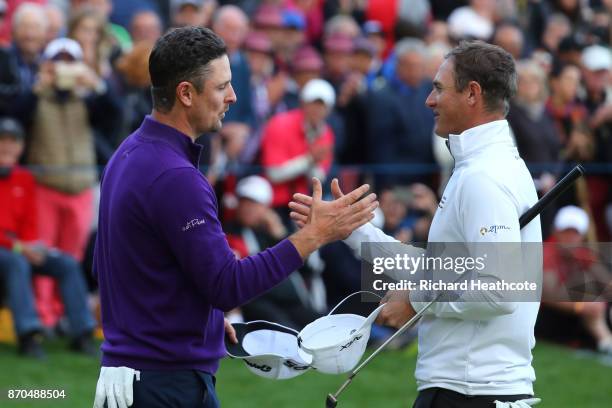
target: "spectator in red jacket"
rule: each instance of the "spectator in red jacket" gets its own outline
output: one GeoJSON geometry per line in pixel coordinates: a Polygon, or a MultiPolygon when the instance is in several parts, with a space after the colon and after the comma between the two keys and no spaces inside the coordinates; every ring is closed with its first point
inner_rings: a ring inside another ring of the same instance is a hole
{"type": "Polygon", "coordinates": [[[300,108],[279,114],[272,117],[264,131],[262,139],[262,163],[265,169],[265,174],[272,184],[273,188],[273,195],[272,206],[283,215],[288,215],[287,206],[293,194],[298,192],[308,193],[309,179],[314,176],[324,180],[332,164],[334,143],[334,135],[331,129],[325,122],[335,103],[335,92],[329,83],[321,79],[313,79],[306,84],[300,94],[301,104],[300,108]]]}
{"type": "Polygon", "coordinates": [[[23,150],[23,130],[15,120],[3,117],[0,121],[0,277],[6,290],[5,297],[13,316],[20,354],[37,358],[43,358],[44,354],[40,344],[42,326],[35,309],[31,283],[31,274],[38,274],[50,276],[58,280],[70,326],[72,350],[96,354],[91,335],[95,326],[95,322],[87,306],[87,294],[84,280],[79,265],[73,258],[54,249],[46,247],[39,242],[34,178],[28,171],[16,165],[23,150]]]}
{"type": "Polygon", "coordinates": [[[542,310],[538,319],[539,331],[544,335],[552,336],[559,340],[569,340],[574,341],[578,338],[586,337],[586,342],[591,343],[602,353],[612,354],[612,333],[606,323],[606,302],[582,301],[561,301],[565,300],[582,300],[575,297],[583,298],[593,285],[607,285],[610,280],[610,271],[604,268],[598,260],[597,254],[583,244],[589,227],[589,217],[583,209],[575,206],[567,206],[560,209],[554,220],[554,233],[546,242],[543,255],[544,279],[542,310]]]}

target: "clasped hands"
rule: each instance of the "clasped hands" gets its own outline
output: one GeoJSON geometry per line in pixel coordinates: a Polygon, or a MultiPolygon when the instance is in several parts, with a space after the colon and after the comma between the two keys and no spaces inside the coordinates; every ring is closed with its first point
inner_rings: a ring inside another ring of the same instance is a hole
{"type": "MultiPolygon", "coordinates": [[[[294,194],[293,199],[289,204],[291,218],[301,229],[311,221],[312,215],[311,208],[315,205],[320,205],[321,202],[330,204],[333,203],[346,207],[350,210],[351,204],[354,200],[368,190],[361,191],[364,186],[357,189],[345,196],[341,190],[337,179],[333,179],[331,185],[331,191],[334,198],[333,202],[325,202],[321,200],[321,186],[318,180],[314,178],[313,193],[313,197],[299,193],[294,194]],[[345,200],[350,194],[352,196],[351,200],[345,200]]],[[[381,311],[376,321],[378,324],[382,324],[396,328],[400,327],[413,317],[416,313],[409,300],[408,295],[409,291],[388,291],[380,303],[386,305],[381,311]]],[[[362,222],[347,233],[349,233],[363,224],[362,222]]]]}

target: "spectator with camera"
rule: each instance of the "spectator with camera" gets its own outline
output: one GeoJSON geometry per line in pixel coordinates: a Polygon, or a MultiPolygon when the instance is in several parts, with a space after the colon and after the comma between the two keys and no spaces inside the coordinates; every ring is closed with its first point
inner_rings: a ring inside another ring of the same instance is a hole
{"type": "MultiPolygon", "coordinates": [[[[32,125],[26,159],[27,164],[35,167],[36,171],[40,237],[48,246],[59,248],[79,261],[83,258],[91,227],[93,214],[93,187],[97,181],[96,159],[92,120],[100,106],[108,106],[108,92],[103,80],[89,67],[84,63],[82,49],[76,41],[66,38],[60,38],[51,42],[45,49],[37,81],[33,89],[35,97],[32,125]]],[[[48,310],[52,296],[48,281],[37,286],[40,311],[45,325],[50,326],[56,324],[59,313],[48,310]]]]}

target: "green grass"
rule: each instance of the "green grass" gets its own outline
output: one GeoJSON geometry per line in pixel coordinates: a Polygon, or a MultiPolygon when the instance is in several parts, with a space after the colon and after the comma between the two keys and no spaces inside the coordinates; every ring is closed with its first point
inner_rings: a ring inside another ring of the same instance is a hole
{"type": "MultiPolygon", "coordinates": [[[[67,352],[62,342],[52,342],[45,346],[49,356],[45,363],[25,360],[16,356],[12,345],[0,344],[0,408],[91,407],[99,369],[97,361],[67,352]],[[7,399],[7,390],[16,388],[39,389],[64,389],[67,397],[63,400],[31,400],[11,401],[7,399]]],[[[612,406],[612,366],[604,364],[607,360],[602,360],[589,353],[579,353],[546,343],[539,343],[534,352],[537,380],[535,385],[537,394],[544,402],[537,407],[572,408],[600,408],[612,406]]],[[[333,376],[310,372],[292,380],[276,381],[262,379],[250,373],[242,362],[225,359],[222,364],[218,376],[217,388],[223,407],[323,407],[325,396],[330,392],[335,392],[346,376],[333,376]]],[[[373,361],[370,366],[358,375],[351,386],[341,395],[339,407],[410,407],[416,393],[413,373],[415,361],[414,349],[401,352],[386,352],[373,361]]]]}

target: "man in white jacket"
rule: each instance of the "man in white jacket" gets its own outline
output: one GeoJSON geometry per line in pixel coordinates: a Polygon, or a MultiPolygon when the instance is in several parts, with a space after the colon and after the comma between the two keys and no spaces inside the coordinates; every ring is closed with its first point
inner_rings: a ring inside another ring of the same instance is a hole
{"type": "MultiPolygon", "coordinates": [[[[509,99],[516,91],[516,71],[512,57],[499,47],[479,42],[461,43],[447,55],[435,78],[432,91],[425,102],[434,112],[436,134],[448,140],[447,144],[455,161],[453,173],[445,189],[429,233],[428,242],[462,242],[471,245],[479,243],[542,243],[539,217],[520,230],[519,217],[537,201],[537,194],[530,175],[514,144],[505,118],[509,99]]],[[[492,297],[486,300],[471,302],[436,302],[425,313],[419,325],[419,349],[416,372],[419,393],[414,408],[475,408],[495,407],[494,401],[514,402],[532,397],[535,373],[531,365],[531,350],[535,344],[534,328],[539,306],[538,302],[522,302],[492,297]]],[[[381,313],[380,321],[399,328],[425,306],[415,293],[395,292],[386,296],[389,301],[381,313]]],[[[366,224],[353,232],[344,242],[359,253],[361,242],[398,242],[370,224],[366,224]]],[[[310,197],[297,194],[290,205],[293,219],[300,224],[306,221],[310,197]]],[[[333,195],[342,195],[335,179],[332,186],[333,195]]]]}

